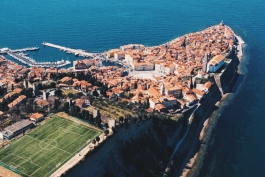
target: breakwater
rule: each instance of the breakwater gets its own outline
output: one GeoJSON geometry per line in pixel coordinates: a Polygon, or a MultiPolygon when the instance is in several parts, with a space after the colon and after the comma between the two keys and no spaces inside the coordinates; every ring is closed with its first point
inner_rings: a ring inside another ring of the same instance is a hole
{"type": "Polygon", "coordinates": [[[12,53],[23,52],[31,51],[35,51],[39,50],[39,47],[26,47],[28,48],[17,49],[13,50],[8,48],[4,48],[0,49],[0,54],[6,54],[10,52],[12,53]]]}
{"type": "Polygon", "coordinates": [[[64,52],[73,54],[77,56],[88,57],[94,57],[98,55],[100,55],[100,53],[94,53],[88,52],[84,50],[80,49],[73,49],[66,47],[50,43],[46,42],[41,43],[45,46],[46,46],[54,48],[59,49],[59,50],[64,52]]]}

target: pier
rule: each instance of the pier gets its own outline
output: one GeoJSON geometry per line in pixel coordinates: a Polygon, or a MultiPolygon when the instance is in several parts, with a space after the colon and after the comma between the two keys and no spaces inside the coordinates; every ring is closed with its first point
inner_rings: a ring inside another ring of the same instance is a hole
{"type": "Polygon", "coordinates": [[[91,53],[81,49],[72,49],[67,47],[61,46],[54,44],[46,42],[41,43],[45,46],[47,46],[58,49],[64,52],[73,54],[77,56],[88,57],[93,57],[99,55],[98,53],[91,53]]]}
{"type": "Polygon", "coordinates": [[[18,49],[12,50],[8,48],[4,48],[0,49],[0,54],[7,54],[9,52],[15,53],[20,52],[32,51],[36,51],[39,50],[39,47],[26,47],[28,48],[18,49]]]}

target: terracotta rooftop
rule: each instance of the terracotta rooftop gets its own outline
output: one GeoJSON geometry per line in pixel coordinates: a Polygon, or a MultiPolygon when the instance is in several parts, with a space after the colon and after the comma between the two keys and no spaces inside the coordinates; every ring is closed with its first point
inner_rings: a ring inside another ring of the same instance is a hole
{"type": "Polygon", "coordinates": [[[30,118],[31,119],[35,119],[35,120],[40,118],[44,116],[43,114],[39,113],[35,113],[31,115],[30,118]]]}

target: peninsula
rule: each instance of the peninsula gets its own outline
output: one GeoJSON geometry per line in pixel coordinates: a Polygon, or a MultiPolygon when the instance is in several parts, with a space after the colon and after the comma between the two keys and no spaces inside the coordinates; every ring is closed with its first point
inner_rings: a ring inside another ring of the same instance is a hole
{"type": "Polygon", "coordinates": [[[192,161],[186,164],[203,142],[202,134],[203,124],[214,110],[217,104],[232,88],[238,76],[237,67],[243,55],[243,40],[233,32],[232,28],[221,23],[198,32],[187,34],[159,46],[145,46],[141,44],[131,44],[100,53],[92,53],[79,49],[73,49],[45,42],[42,45],[56,48],[68,53],[90,58],[75,60],[71,68],[58,68],[65,63],[52,63],[44,66],[33,63],[29,69],[5,58],[4,54],[26,58],[22,50],[0,49],[0,68],[0,166],[18,175],[27,176],[58,176],[82,173],[78,169],[87,163],[86,170],[91,176],[126,176],[179,175],[186,176],[192,168],[192,161]],[[115,66],[103,66],[103,62],[113,62],[115,66]],[[110,162],[120,163],[115,166],[110,162]]]}

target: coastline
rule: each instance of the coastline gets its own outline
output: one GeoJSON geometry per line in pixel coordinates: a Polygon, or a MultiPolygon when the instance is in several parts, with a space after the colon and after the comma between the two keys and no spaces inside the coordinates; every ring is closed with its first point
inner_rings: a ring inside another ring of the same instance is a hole
{"type": "MultiPolygon", "coordinates": [[[[228,93],[224,94],[219,102],[217,102],[216,106],[220,107],[219,108],[218,110],[212,112],[212,114],[208,117],[207,117],[203,123],[203,127],[201,131],[200,132],[199,138],[200,142],[203,142],[204,146],[200,146],[200,147],[197,151],[193,157],[189,158],[188,159],[187,163],[185,162],[187,168],[183,168],[183,169],[180,176],[183,177],[191,177],[195,176],[194,172],[190,173],[191,169],[195,169],[195,174],[199,170],[201,169],[203,161],[204,160],[207,149],[212,144],[214,140],[211,141],[213,134],[212,134],[215,128],[221,114],[225,109],[231,102],[237,93],[237,92],[233,94],[228,93]]],[[[228,27],[233,33],[238,42],[236,55],[240,61],[238,66],[237,67],[237,72],[240,73],[245,73],[246,69],[242,70],[245,66],[244,61],[245,57],[244,56],[244,50],[245,44],[246,44],[242,38],[238,35],[229,27],[228,27]]],[[[238,82],[237,80],[233,86],[233,88],[240,83],[236,83],[238,82]]]]}
{"type": "MultiPolygon", "coordinates": [[[[60,176],[66,173],[70,169],[77,165],[78,163],[84,159],[85,155],[83,157],[83,152],[81,157],[78,153],[67,162],[53,173],[52,175],[53,177],[60,176]]],[[[211,133],[215,126],[215,124],[218,120],[214,120],[214,125],[212,125],[212,121],[208,120],[213,116],[211,115],[215,113],[211,113],[210,118],[207,118],[203,124],[203,127],[200,133],[200,141],[201,141],[208,138],[207,137],[212,134],[211,133]]],[[[236,38],[238,42],[238,46],[237,44],[238,51],[237,55],[240,61],[242,60],[243,54],[243,44],[245,43],[241,37],[235,34],[233,30],[229,27],[227,26],[232,32],[233,34],[236,38]]],[[[174,42],[178,40],[183,37],[196,33],[200,33],[200,32],[211,28],[215,26],[215,25],[196,32],[183,35],[163,44],[155,46],[149,46],[150,48],[157,47],[163,45],[165,45],[169,43],[174,42]]],[[[200,160],[200,156],[197,152],[189,161],[186,166],[192,168],[196,165],[197,160],[200,160]]],[[[220,105],[222,105],[221,101],[222,102],[226,100],[229,96],[229,94],[224,94],[226,95],[223,95],[220,101],[220,105]]],[[[189,170],[183,170],[183,172],[181,176],[185,176],[186,177],[188,174],[189,170]]],[[[89,145],[82,150],[82,151],[86,151],[85,152],[86,155],[90,150],[89,149],[89,145]]]]}
{"type": "MultiPolygon", "coordinates": [[[[83,160],[86,155],[90,150],[90,144],[85,147],[80,152],[75,155],[58,169],[51,175],[54,176],[60,176],[67,172],[70,169],[75,166],[82,160],[83,160]],[[82,155],[79,154],[81,153],[82,155]]],[[[245,43],[240,36],[235,35],[235,32],[234,34],[238,41],[238,46],[237,44],[238,51],[237,55],[240,60],[242,60],[243,54],[243,44],[245,43]]],[[[209,126],[209,119],[207,119],[204,124],[200,136],[200,140],[205,139],[203,138],[207,137],[207,129],[209,126]]],[[[191,163],[189,163],[189,166],[193,167],[194,161],[195,163],[198,157],[199,159],[199,155],[196,153],[195,157],[193,158],[191,163]]],[[[179,40],[181,38],[190,35],[195,33],[189,33],[182,36],[174,39],[169,42],[168,43],[179,40]]],[[[224,101],[226,99],[226,95],[224,95],[221,100],[220,102],[224,101]]],[[[213,27],[215,26],[210,26],[212,27],[205,28],[208,29],[213,27]]],[[[196,33],[200,33],[201,31],[197,32],[194,32],[196,33]]],[[[158,46],[154,46],[152,47],[156,47],[158,46]]],[[[102,135],[103,134],[99,135],[102,136],[102,135]]],[[[233,32],[232,29],[231,31],[233,32]]]]}

